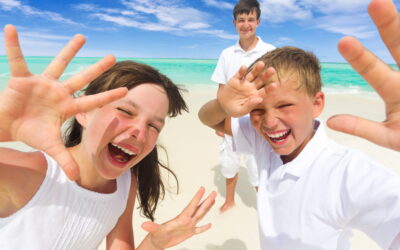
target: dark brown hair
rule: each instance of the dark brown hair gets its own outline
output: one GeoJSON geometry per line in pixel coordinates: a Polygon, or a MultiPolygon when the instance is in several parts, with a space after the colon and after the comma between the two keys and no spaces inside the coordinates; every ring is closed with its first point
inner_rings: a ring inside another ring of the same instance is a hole
{"type": "Polygon", "coordinates": [[[233,10],[233,14],[235,21],[237,17],[237,16],[241,14],[249,14],[254,11],[256,12],[257,19],[260,19],[261,11],[259,2],[256,0],[240,0],[235,6],[233,10]]]}
{"type": "MultiPolygon", "coordinates": [[[[144,83],[151,83],[161,86],[166,92],[169,102],[169,106],[168,113],[169,117],[174,117],[178,115],[183,111],[188,111],[187,106],[181,94],[181,89],[176,85],[166,76],[150,66],[132,61],[122,61],[117,63],[112,67],[94,80],[83,90],[83,94],[87,95],[91,95],[120,87],[125,87],[129,89],[144,83]]],[[[130,170],[136,175],[138,186],[137,190],[138,194],[139,205],[142,214],[153,221],[155,212],[159,199],[164,197],[165,193],[165,188],[161,176],[160,168],[166,169],[170,173],[177,179],[174,173],[165,165],[159,161],[157,148],[160,146],[156,146],[151,152],[134,167],[130,170]]],[[[71,147],[80,144],[82,137],[82,127],[74,117],[66,129],[64,136],[64,142],[66,147],[71,147]]]]}
{"type": "Polygon", "coordinates": [[[260,61],[264,62],[265,68],[272,67],[276,70],[278,78],[279,79],[289,74],[294,74],[299,83],[299,89],[303,90],[310,96],[314,96],[317,92],[321,91],[322,83],[320,72],[321,68],[318,58],[311,52],[294,47],[286,46],[284,47],[278,48],[266,53],[258,59],[250,66],[248,71],[252,68],[254,64],[260,61]]]}

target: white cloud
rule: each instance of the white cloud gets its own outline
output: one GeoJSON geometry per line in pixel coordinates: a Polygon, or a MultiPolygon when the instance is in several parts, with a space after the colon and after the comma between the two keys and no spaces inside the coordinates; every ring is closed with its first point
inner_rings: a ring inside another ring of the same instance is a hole
{"type": "Polygon", "coordinates": [[[302,6],[298,4],[298,1],[294,0],[264,0],[260,2],[260,6],[262,15],[262,19],[274,23],[283,22],[291,20],[302,20],[309,19],[313,16],[311,10],[303,8],[302,6]]]}
{"type": "Polygon", "coordinates": [[[89,12],[91,16],[103,21],[111,22],[121,26],[136,28],[144,30],[155,31],[171,32],[177,35],[203,34],[220,37],[226,39],[236,39],[236,35],[228,34],[223,31],[213,29],[210,24],[206,21],[210,18],[209,14],[194,8],[185,6],[180,2],[171,0],[167,1],[161,0],[122,0],[121,2],[124,8],[120,10],[116,9],[106,11],[105,9],[89,4],[82,4],[76,7],[79,9],[89,12]]]}
{"type": "Polygon", "coordinates": [[[295,21],[301,23],[306,24],[312,28],[322,29],[328,32],[354,36],[358,38],[368,38],[372,37],[376,34],[375,29],[367,14],[367,6],[370,0],[262,0],[260,3],[262,10],[263,19],[271,23],[279,23],[291,21],[295,21]]]}
{"type": "Polygon", "coordinates": [[[0,0],[0,8],[5,10],[8,11],[14,8],[18,8],[22,5],[21,4],[19,1],[13,0],[0,0]]]}
{"type": "Polygon", "coordinates": [[[368,15],[364,13],[365,14],[345,15],[339,16],[335,15],[329,16],[324,16],[316,19],[316,27],[330,32],[337,33],[344,35],[348,35],[356,37],[362,39],[374,37],[377,33],[376,29],[374,28],[373,24],[368,15]]]}
{"type": "Polygon", "coordinates": [[[283,45],[287,45],[294,42],[295,41],[291,38],[287,37],[282,37],[278,38],[277,40],[275,40],[273,44],[279,46],[283,45]]]}
{"type": "Polygon", "coordinates": [[[366,11],[368,3],[371,1],[369,0],[302,0],[301,2],[304,7],[309,9],[313,9],[321,13],[327,14],[338,13],[356,13],[362,11],[366,11]]]}
{"type": "Polygon", "coordinates": [[[0,0],[0,9],[2,9],[6,11],[17,10],[23,13],[24,15],[29,16],[37,16],[48,19],[58,22],[60,22],[68,24],[78,24],[73,21],[69,19],[63,17],[59,14],[54,12],[40,10],[30,6],[22,4],[20,1],[14,0],[0,0]]]}
{"type": "Polygon", "coordinates": [[[222,9],[226,9],[233,10],[234,6],[234,4],[230,3],[230,2],[214,0],[203,0],[203,1],[206,5],[222,9]]]}

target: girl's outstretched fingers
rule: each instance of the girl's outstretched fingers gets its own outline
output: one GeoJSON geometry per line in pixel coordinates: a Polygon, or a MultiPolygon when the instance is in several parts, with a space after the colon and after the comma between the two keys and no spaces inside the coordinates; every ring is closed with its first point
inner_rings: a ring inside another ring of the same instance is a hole
{"type": "Polygon", "coordinates": [[[89,83],[95,79],[107,70],[111,68],[116,62],[116,61],[115,57],[111,55],[107,55],[99,61],[82,71],[74,75],[68,79],[64,82],[63,83],[65,86],[69,88],[71,94],[72,94],[81,89],[89,83]]]}
{"type": "Polygon", "coordinates": [[[22,77],[32,75],[29,71],[25,60],[20,47],[17,30],[13,25],[8,24],[4,28],[5,47],[11,74],[13,76],[22,77]]]}
{"type": "Polygon", "coordinates": [[[210,228],[212,224],[208,224],[201,226],[197,226],[197,224],[208,212],[215,202],[216,192],[212,192],[202,203],[201,201],[205,191],[205,190],[202,186],[193,198],[182,212],[178,216],[171,220],[160,225],[153,222],[146,222],[141,225],[143,229],[150,233],[152,244],[158,248],[165,248],[174,246],[196,234],[204,232],[210,228]]]}
{"type": "Polygon", "coordinates": [[[81,49],[85,42],[85,37],[82,35],[78,34],[73,37],[70,41],[57,55],[47,67],[43,73],[45,75],[53,78],[54,79],[58,79],[62,74],[70,62],[73,58],[78,52],[81,49]]]}

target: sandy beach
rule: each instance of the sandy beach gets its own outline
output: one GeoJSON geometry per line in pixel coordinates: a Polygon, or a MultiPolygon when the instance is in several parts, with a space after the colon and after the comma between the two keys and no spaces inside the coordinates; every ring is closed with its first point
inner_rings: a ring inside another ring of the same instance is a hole
{"type": "MultiPolygon", "coordinates": [[[[236,207],[223,214],[219,214],[219,208],[224,201],[225,189],[224,179],[219,172],[218,147],[221,139],[210,129],[201,124],[197,117],[197,113],[202,104],[215,96],[216,89],[195,88],[190,90],[185,96],[190,108],[190,112],[169,120],[160,138],[160,144],[164,145],[168,152],[169,165],[179,178],[179,195],[168,193],[165,198],[160,204],[156,213],[156,222],[162,223],[176,216],[187,204],[200,186],[204,186],[208,193],[214,190],[218,192],[217,202],[207,216],[203,219],[201,224],[212,223],[212,228],[205,233],[195,236],[179,245],[169,249],[184,250],[259,250],[256,204],[256,193],[247,180],[247,171],[243,166],[240,170],[240,175],[236,195],[236,207]]],[[[328,117],[334,114],[343,113],[357,114],[379,122],[384,119],[384,105],[379,99],[364,95],[338,94],[327,94],[326,99],[326,106],[321,118],[324,123],[328,117]]],[[[400,169],[398,165],[399,153],[382,148],[358,138],[338,133],[327,129],[329,136],[338,142],[361,150],[400,175],[400,169]]],[[[373,242],[361,233],[356,231],[352,241],[354,250],[369,250],[380,249],[373,242]]],[[[134,228],[136,245],[138,245],[146,234],[139,225],[146,220],[136,211],[134,215],[134,228]]],[[[28,148],[18,143],[1,143],[0,146],[8,145],[24,150],[28,148]]],[[[174,180],[170,176],[170,191],[174,191],[176,186],[174,180]]],[[[106,245],[102,244],[99,249],[104,250],[106,245]]]]}

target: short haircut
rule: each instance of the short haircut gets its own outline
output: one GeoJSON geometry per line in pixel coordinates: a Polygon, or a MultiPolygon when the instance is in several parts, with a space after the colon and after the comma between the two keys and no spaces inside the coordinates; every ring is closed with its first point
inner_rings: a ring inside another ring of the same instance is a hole
{"type": "Polygon", "coordinates": [[[241,14],[249,14],[254,11],[256,12],[257,18],[258,19],[260,19],[261,11],[259,2],[256,0],[240,0],[235,6],[233,10],[233,15],[235,20],[236,20],[237,16],[241,14]]]}
{"type": "Polygon", "coordinates": [[[254,62],[249,68],[249,71],[253,66],[253,65],[259,61],[264,62],[266,70],[269,67],[273,67],[276,71],[278,79],[282,78],[289,75],[294,75],[299,82],[299,90],[304,90],[309,96],[313,96],[320,91],[322,87],[322,82],[320,73],[321,69],[320,63],[317,57],[311,52],[294,47],[286,46],[284,47],[278,48],[266,53],[254,62]]]}

